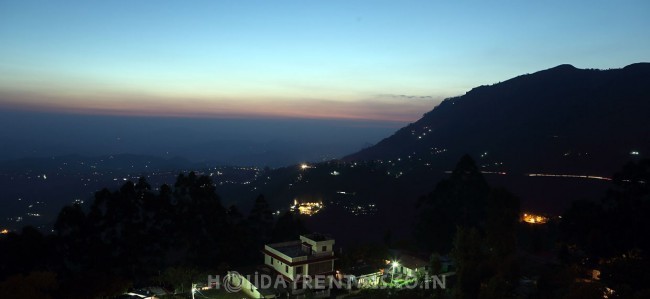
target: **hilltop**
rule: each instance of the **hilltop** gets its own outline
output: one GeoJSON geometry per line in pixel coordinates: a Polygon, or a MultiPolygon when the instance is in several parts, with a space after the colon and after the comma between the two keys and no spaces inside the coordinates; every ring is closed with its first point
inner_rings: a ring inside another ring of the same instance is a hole
{"type": "Polygon", "coordinates": [[[374,160],[389,160],[414,156],[448,168],[465,152],[473,156],[486,168],[502,171],[572,173],[599,175],[609,175],[633,156],[647,155],[650,150],[650,123],[647,119],[647,113],[650,109],[650,63],[637,63],[618,69],[605,70],[579,69],[569,65],[563,65],[531,74],[523,75],[496,84],[474,88],[462,96],[447,99],[417,121],[403,128],[377,144],[345,157],[345,161],[374,160]],[[434,154],[443,152],[455,159],[436,159],[434,154]]]}

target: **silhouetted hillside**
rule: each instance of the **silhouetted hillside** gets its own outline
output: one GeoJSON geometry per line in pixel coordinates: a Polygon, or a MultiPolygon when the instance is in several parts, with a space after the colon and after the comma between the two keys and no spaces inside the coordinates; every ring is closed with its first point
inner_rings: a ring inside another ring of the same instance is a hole
{"type": "Polygon", "coordinates": [[[388,160],[412,156],[449,169],[460,155],[467,153],[477,158],[483,169],[496,169],[504,171],[532,172],[575,173],[610,175],[629,159],[645,156],[650,152],[650,122],[647,115],[650,110],[650,63],[637,63],[620,69],[604,70],[578,69],[570,65],[561,65],[550,69],[516,77],[501,83],[474,88],[462,96],[447,99],[416,122],[407,126],[375,145],[344,158],[348,161],[365,160],[388,160]],[[440,159],[443,155],[451,159],[440,159]]]}

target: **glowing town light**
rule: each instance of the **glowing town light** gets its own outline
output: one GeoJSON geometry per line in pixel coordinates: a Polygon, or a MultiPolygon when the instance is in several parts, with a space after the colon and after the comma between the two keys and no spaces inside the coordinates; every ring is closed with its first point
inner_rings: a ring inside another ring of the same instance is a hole
{"type": "Polygon", "coordinates": [[[298,201],[294,199],[294,205],[289,208],[293,211],[297,211],[299,214],[304,215],[311,216],[319,212],[324,208],[324,206],[322,202],[302,202],[298,203],[298,201]]]}
{"type": "Polygon", "coordinates": [[[637,151],[631,151],[630,154],[633,155],[639,155],[641,154],[637,151]]]}
{"type": "Polygon", "coordinates": [[[614,297],[612,296],[616,293],[615,290],[612,289],[608,287],[607,286],[603,292],[603,298],[607,298],[614,297]]]}
{"type": "Polygon", "coordinates": [[[524,213],[522,217],[522,221],[531,224],[544,224],[548,222],[548,218],[543,216],[534,214],[524,213]]]}
{"type": "Polygon", "coordinates": [[[0,231],[0,234],[8,234],[9,232],[9,230],[7,229],[2,229],[4,230],[0,231]]]}
{"type": "Polygon", "coordinates": [[[305,164],[301,164],[300,168],[303,170],[305,170],[305,169],[309,168],[309,165],[305,164]]]}

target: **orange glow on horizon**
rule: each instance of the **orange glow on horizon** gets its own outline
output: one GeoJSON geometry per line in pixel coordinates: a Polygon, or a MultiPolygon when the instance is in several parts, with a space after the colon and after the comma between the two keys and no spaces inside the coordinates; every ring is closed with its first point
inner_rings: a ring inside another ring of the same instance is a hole
{"type": "Polygon", "coordinates": [[[120,97],[102,95],[98,100],[88,100],[91,96],[83,97],[77,96],[73,98],[51,95],[15,93],[11,94],[1,93],[0,107],[31,111],[97,115],[168,117],[209,118],[279,118],[363,120],[373,121],[396,122],[402,123],[415,121],[425,112],[431,110],[436,103],[428,101],[415,102],[408,105],[398,101],[373,100],[353,101],[340,101],[317,99],[217,99],[167,98],[147,96],[120,97]]]}

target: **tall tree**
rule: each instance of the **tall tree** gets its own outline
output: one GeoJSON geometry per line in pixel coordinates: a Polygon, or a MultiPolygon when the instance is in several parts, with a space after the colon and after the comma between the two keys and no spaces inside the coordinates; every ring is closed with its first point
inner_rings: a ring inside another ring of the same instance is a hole
{"type": "Polygon", "coordinates": [[[650,233],[650,222],[646,219],[650,212],[650,159],[630,163],[624,166],[621,172],[614,175],[612,187],[600,202],[576,201],[572,206],[563,216],[560,227],[561,239],[567,246],[575,249],[562,256],[568,261],[585,260],[583,254],[590,260],[597,261],[606,261],[598,266],[601,270],[601,282],[616,291],[618,296],[628,298],[649,293],[650,277],[647,273],[650,245],[650,241],[647,237],[650,233]]]}
{"type": "Polygon", "coordinates": [[[465,154],[459,161],[450,177],[439,182],[433,191],[426,197],[421,197],[418,204],[419,214],[416,221],[415,234],[418,243],[425,249],[436,252],[445,253],[451,249],[452,242],[457,226],[484,228],[485,222],[485,210],[489,187],[472,158],[465,154]]]}
{"type": "Polygon", "coordinates": [[[304,234],[308,232],[299,216],[290,211],[287,211],[278,218],[272,232],[272,242],[283,242],[292,240],[296,239],[298,235],[304,234]]]}
{"type": "Polygon", "coordinates": [[[479,232],[476,228],[467,228],[459,226],[456,232],[453,244],[454,245],[451,254],[456,263],[456,273],[457,285],[454,289],[455,298],[477,298],[479,294],[482,277],[478,270],[481,263],[485,260],[486,256],[482,243],[482,239],[479,232]]]}
{"type": "Polygon", "coordinates": [[[257,239],[257,244],[262,245],[270,240],[273,226],[274,222],[273,215],[268,203],[264,197],[261,193],[256,199],[255,202],[247,219],[249,226],[251,230],[255,235],[257,239]]]}
{"type": "Polygon", "coordinates": [[[516,252],[516,230],[519,219],[520,209],[520,203],[518,198],[503,188],[492,189],[488,197],[487,210],[487,217],[486,234],[488,246],[492,254],[497,258],[501,259],[516,252]]]}

